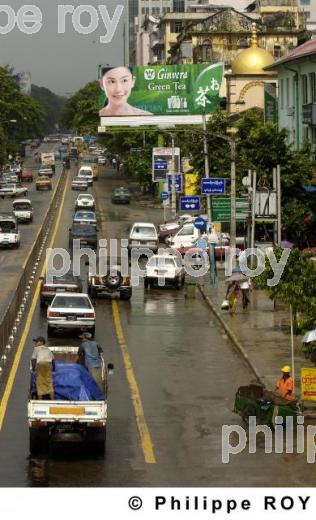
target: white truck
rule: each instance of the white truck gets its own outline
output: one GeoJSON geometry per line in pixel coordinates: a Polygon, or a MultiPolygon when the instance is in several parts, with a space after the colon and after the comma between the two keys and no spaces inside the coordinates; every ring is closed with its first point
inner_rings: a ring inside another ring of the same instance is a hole
{"type": "Polygon", "coordinates": [[[41,153],[41,167],[48,168],[50,167],[54,173],[55,171],[55,153],[53,152],[44,152],[46,153],[41,153]]]}
{"type": "Polygon", "coordinates": [[[20,248],[20,232],[18,228],[18,222],[16,218],[13,214],[7,213],[0,213],[0,247],[5,247],[20,248]]]}
{"type": "MultiPolygon", "coordinates": [[[[85,443],[87,448],[102,455],[105,451],[107,416],[107,375],[112,373],[114,367],[111,363],[105,368],[104,360],[101,355],[102,365],[102,377],[104,384],[104,399],[99,401],[93,400],[87,401],[53,400],[36,400],[36,392],[31,382],[28,404],[28,418],[30,446],[31,455],[37,455],[48,450],[50,443],[65,442],[77,443],[75,442],[85,443]]],[[[54,353],[55,362],[61,361],[65,363],[76,363],[78,359],[78,347],[68,346],[53,346],[49,349],[54,353]]]]}

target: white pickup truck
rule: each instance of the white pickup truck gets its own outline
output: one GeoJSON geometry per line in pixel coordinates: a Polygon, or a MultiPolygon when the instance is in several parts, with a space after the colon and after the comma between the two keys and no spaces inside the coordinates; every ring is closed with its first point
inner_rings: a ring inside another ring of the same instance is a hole
{"type": "Polygon", "coordinates": [[[24,187],[23,185],[17,184],[9,184],[9,183],[2,186],[1,185],[0,192],[0,197],[4,198],[7,197],[11,197],[13,198],[19,196],[26,196],[28,192],[28,188],[24,187]]]}
{"type": "MultiPolygon", "coordinates": [[[[111,373],[113,369],[113,365],[109,364],[106,371],[103,356],[102,359],[102,378],[104,383],[105,393],[104,391],[105,399],[98,401],[94,400],[88,401],[50,400],[37,400],[31,385],[28,403],[28,420],[30,439],[30,454],[37,455],[48,450],[50,443],[64,442],[84,442],[88,448],[100,454],[104,454],[106,438],[107,412],[107,373],[111,373]]],[[[51,346],[50,349],[53,353],[56,362],[60,361],[64,363],[76,363],[78,358],[77,353],[79,348],[71,346],[51,346]]]]}

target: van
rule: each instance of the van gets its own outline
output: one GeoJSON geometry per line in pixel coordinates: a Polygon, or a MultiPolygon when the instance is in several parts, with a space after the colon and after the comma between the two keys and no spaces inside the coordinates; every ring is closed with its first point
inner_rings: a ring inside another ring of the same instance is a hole
{"type": "Polygon", "coordinates": [[[151,249],[155,254],[158,249],[158,235],[156,227],[153,223],[147,223],[139,222],[133,224],[130,231],[128,241],[128,250],[130,251],[134,248],[144,248],[151,249]]]}
{"type": "Polygon", "coordinates": [[[20,233],[18,227],[18,223],[16,217],[9,213],[7,214],[0,214],[0,246],[5,247],[9,247],[18,248],[20,245],[20,233]]]}
{"type": "Polygon", "coordinates": [[[31,202],[29,199],[17,199],[13,201],[13,213],[16,218],[17,218],[18,222],[32,222],[33,220],[33,210],[31,202]]]}
{"type": "Polygon", "coordinates": [[[78,173],[78,178],[85,179],[88,183],[90,185],[94,184],[93,183],[93,171],[92,167],[88,166],[81,166],[78,173]]]}

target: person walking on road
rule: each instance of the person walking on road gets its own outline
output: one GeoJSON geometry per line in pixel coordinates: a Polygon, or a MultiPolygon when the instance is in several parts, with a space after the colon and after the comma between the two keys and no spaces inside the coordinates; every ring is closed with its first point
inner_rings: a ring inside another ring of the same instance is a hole
{"type": "Polygon", "coordinates": [[[245,280],[240,282],[240,288],[242,296],[242,299],[243,309],[246,309],[248,306],[250,302],[249,295],[250,283],[248,278],[245,278],[245,280]]]}
{"type": "Polygon", "coordinates": [[[92,335],[88,332],[84,332],[79,338],[83,340],[78,350],[78,356],[84,358],[84,365],[92,377],[98,385],[102,392],[104,392],[104,383],[102,379],[102,363],[101,356],[102,348],[96,341],[92,340],[92,335]]]}
{"type": "Polygon", "coordinates": [[[31,357],[32,370],[35,374],[37,397],[40,401],[44,398],[49,395],[50,399],[54,401],[54,393],[52,372],[55,371],[55,363],[53,354],[46,344],[44,337],[40,336],[32,340],[36,343],[31,357]]]}
{"type": "Polygon", "coordinates": [[[280,397],[290,401],[290,400],[294,400],[294,382],[292,377],[291,376],[291,367],[288,365],[284,365],[281,370],[282,372],[282,376],[277,380],[275,389],[279,392],[280,397]]]}

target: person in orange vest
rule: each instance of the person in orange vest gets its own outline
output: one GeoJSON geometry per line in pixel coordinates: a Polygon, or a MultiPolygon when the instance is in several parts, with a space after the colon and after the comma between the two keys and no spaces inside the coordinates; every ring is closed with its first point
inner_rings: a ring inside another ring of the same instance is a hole
{"type": "Polygon", "coordinates": [[[280,397],[281,397],[287,400],[294,400],[294,382],[292,377],[291,376],[291,367],[288,365],[284,365],[281,370],[282,374],[282,376],[277,380],[275,390],[278,390],[280,397]]]}

